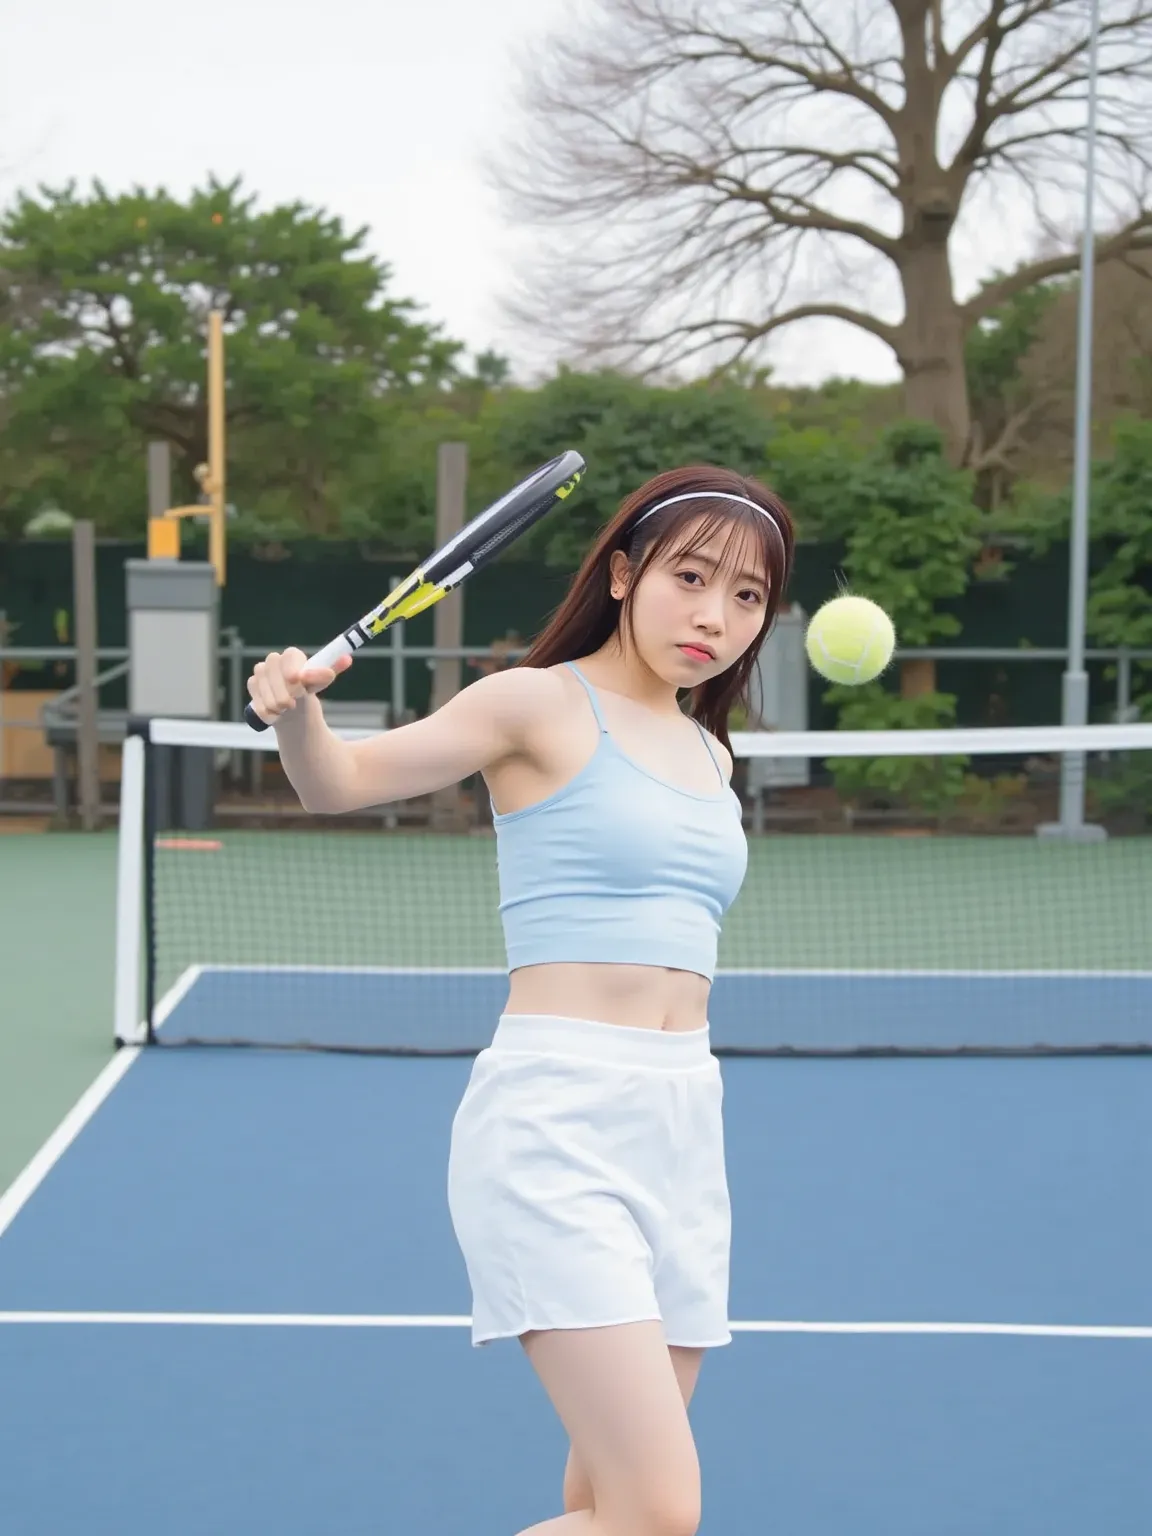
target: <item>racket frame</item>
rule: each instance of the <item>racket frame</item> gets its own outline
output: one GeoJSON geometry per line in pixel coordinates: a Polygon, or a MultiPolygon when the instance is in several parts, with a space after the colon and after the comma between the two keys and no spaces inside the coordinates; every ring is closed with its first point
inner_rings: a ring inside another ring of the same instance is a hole
{"type": "MultiPolygon", "coordinates": [[[[475,518],[400,582],[377,606],[307,659],[306,668],[331,668],[342,656],[354,654],[399,620],[408,619],[434,605],[546,513],[558,501],[566,500],[582,481],[586,466],[583,457],[571,449],[541,466],[475,518]],[[528,495],[539,481],[538,500],[527,500],[523,516],[502,523],[501,519],[512,502],[528,495]],[[440,576],[438,572],[463,548],[473,546],[471,555],[440,576]],[[488,539],[475,540],[494,522],[498,525],[488,539]]],[[[248,704],[244,716],[251,728],[258,731],[269,728],[248,704]]]]}

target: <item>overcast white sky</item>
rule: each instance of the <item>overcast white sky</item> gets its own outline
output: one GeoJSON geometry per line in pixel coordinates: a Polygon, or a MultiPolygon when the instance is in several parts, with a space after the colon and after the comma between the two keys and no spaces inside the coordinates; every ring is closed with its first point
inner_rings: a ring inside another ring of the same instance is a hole
{"type": "MultiPolygon", "coordinates": [[[[114,191],[140,184],[182,194],[214,173],[224,180],[239,174],[264,205],[298,198],[343,218],[348,227],[369,226],[371,247],[394,268],[393,293],[415,299],[474,351],[492,346],[517,359],[517,337],[503,327],[495,303],[518,232],[504,225],[476,162],[511,122],[515,50],[570,11],[574,0],[210,0],[179,8],[146,0],[4,0],[0,69],[0,201],[7,202],[16,188],[102,178],[114,191]]],[[[888,349],[848,327],[816,322],[782,334],[774,353],[778,379],[811,383],[831,373],[883,379],[897,377],[888,349]]]]}

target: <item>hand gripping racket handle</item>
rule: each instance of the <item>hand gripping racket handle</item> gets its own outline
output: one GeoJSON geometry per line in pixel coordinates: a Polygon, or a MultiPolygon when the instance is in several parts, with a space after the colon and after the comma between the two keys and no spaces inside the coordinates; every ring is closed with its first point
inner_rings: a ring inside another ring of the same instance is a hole
{"type": "MultiPolygon", "coordinates": [[[[341,656],[352,653],[355,647],[346,635],[342,635],[332,641],[308,659],[305,664],[306,668],[321,667],[331,667],[341,656]]],[[[254,731],[263,732],[270,728],[269,722],[264,721],[256,712],[253,705],[250,701],[244,710],[244,720],[254,731]]]]}

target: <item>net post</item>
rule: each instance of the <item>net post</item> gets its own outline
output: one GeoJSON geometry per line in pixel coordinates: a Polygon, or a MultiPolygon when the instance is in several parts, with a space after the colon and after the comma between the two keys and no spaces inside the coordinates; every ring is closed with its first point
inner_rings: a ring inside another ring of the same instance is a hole
{"type": "Polygon", "coordinates": [[[159,813],[155,747],[152,738],[150,720],[136,721],[143,744],[142,849],[142,925],[144,952],[144,1040],[150,1045],[156,1042],[154,1019],[155,1015],[156,950],[155,921],[155,852],[159,813]]]}
{"type": "Polygon", "coordinates": [[[114,1032],[116,1046],[139,1045],[142,1039],[141,982],[142,934],[141,921],[144,896],[143,866],[146,784],[145,737],[137,722],[134,730],[131,723],[122,747],[118,849],[115,972],[114,1032]]]}

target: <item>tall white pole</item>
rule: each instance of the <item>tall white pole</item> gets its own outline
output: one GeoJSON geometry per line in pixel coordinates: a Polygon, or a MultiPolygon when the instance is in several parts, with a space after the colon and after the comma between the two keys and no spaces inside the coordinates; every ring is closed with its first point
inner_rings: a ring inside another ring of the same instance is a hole
{"type": "MultiPolygon", "coordinates": [[[[1094,212],[1098,68],[1099,0],[1093,0],[1090,32],[1083,225],[1078,319],[1073,494],[1069,552],[1070,557],[1067,642],[1068,653],[1062,691],[1062,717],[1064,725],[1085,725],[1088,718],[1088,678],[1085,665],[1085,644],[1089,538],[1095,253],[1094,212]]],[[[1103,836],[1103,829],[1086,826],[1084,819],[1085,797],[1085,754],[1064,753],[1061,760],[1059,823],[1041,829],[1045,835],[1088,840],[1103,836]]]]}

